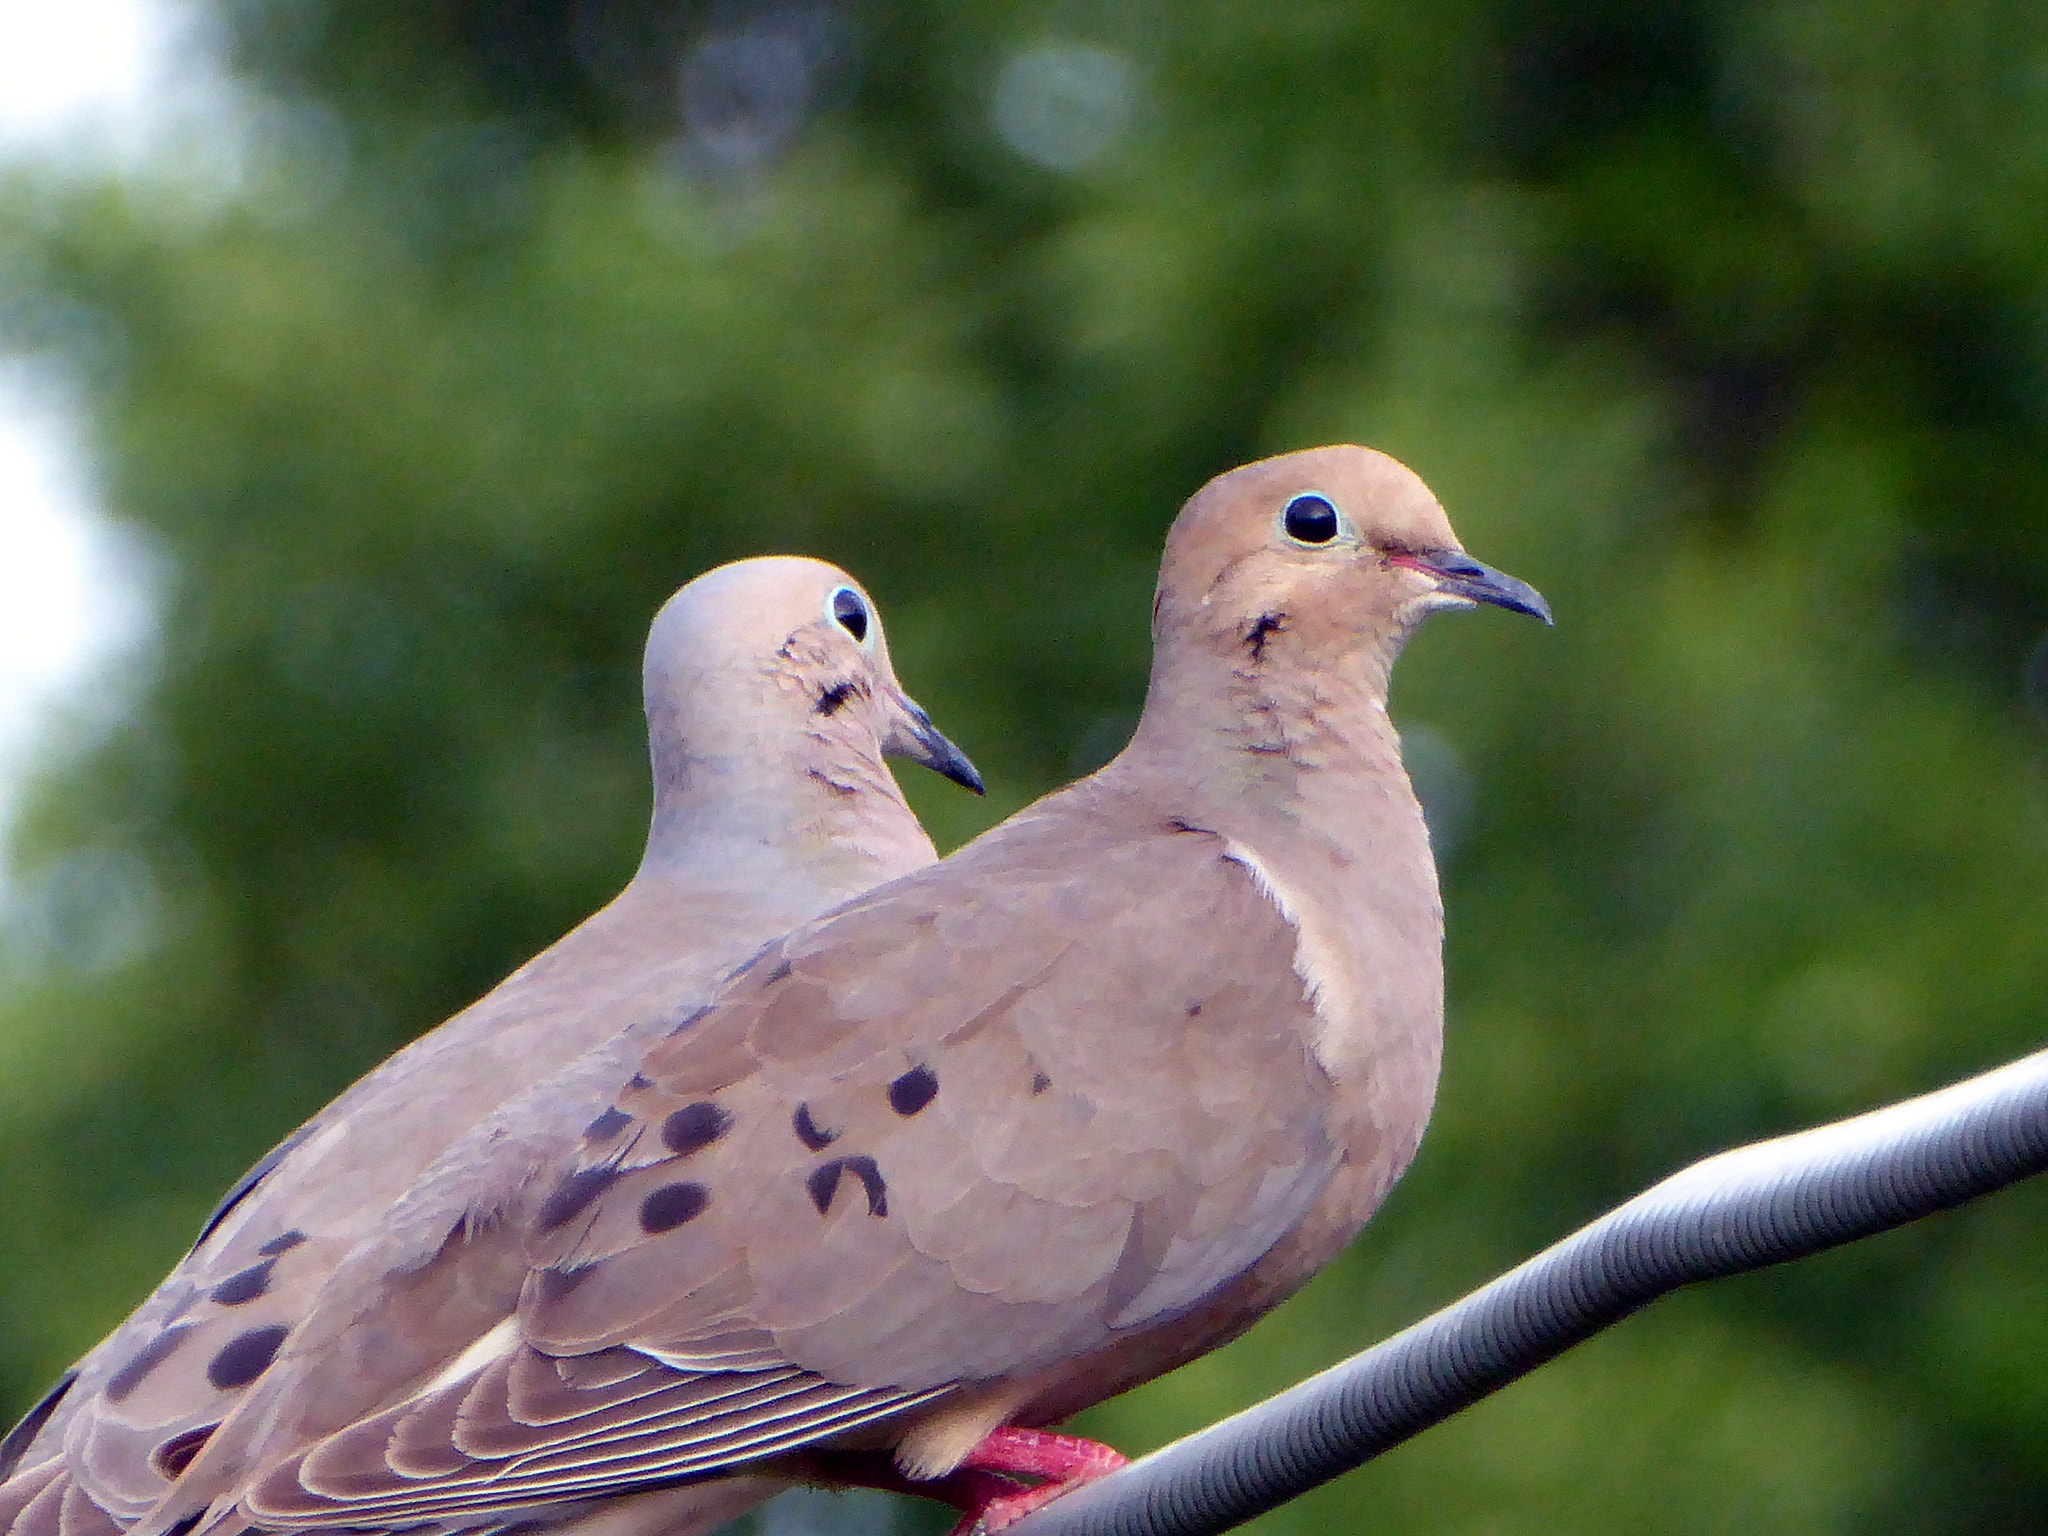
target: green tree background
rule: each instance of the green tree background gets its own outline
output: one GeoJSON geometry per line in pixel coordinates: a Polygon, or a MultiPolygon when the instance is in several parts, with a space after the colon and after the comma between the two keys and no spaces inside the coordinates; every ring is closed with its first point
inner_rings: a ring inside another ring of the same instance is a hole
{"type": "MultiPolygon", "coordinates": [[[[232,1176],[352,1076],[474,995],[607,896],[631,869],[645,817],[637,649],[659,600],[702,567],[751,552],[807,551],[848,563],[882,600],[903,676],[990,776],[985,804],[918,779],[906,785],[944,848],[1111,754],[1141,699],[1152,567],[1171,512],[1209,474],[1256,454],[1340,439],[1386,447],[1433,483],[1472,549],[1546,591],[1555,632],[1492,615],[1437,622],[1410,650],[1395,698],[1445,852],[1452,1004],[1446,1082],[1420,1163],[1364,1239],[1305,1295],[1233,1348],[1090,1415],[1085,1428],[1143,1450],[1397,1329],[1696,1155],[1933,1087],[2037,1046],[2048,1001],[2048,11],[2023,0],[1020,1],[678,0],[232,0],[220,14],[260,111],[245,179],[225,196],[178,182],[0,181],[4,345],[56,353],[81,379],[111,501],[166,557],[162,642],[122,724],[51,756],[15,842],[19,903],[0,979],[0,1386],[20,1407],[145,1291],[232,1176]]],[[[1674,1298],[1418,1442],[1263,1521],[1265,1531],[2024,1532],[2048,1526],[2048,1187],[2031,1187],[1815,1262],[1674,1298]]]]}

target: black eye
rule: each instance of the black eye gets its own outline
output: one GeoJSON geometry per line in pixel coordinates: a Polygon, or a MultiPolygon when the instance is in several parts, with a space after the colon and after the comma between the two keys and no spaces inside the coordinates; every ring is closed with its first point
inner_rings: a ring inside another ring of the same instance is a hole
{"type": "Polygon", "coordinates": [[[836,622],[858,642],[864,642],[868,634],[869,617],[866,605],[858,594],[849,588],[841,587],[834,592],[831,602],[831,613],[836,622]]]}
{"type": "Polygon", "coordinates": [[[1338,532],[1339,521],[1336,509],[1325,497],[1315,494],[1303,494],[1288,502],[1283,515],[1283,526],[1289,537],[1306,544],[1323,544],[1332,540],[1338,532]]]}

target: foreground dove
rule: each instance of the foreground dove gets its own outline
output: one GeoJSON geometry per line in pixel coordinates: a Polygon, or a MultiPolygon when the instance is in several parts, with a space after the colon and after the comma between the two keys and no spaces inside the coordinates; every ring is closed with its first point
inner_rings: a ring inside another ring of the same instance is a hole
{"type": "MultiPolygon", "coordinates": [[[[1484,602],[1549,617],[1533,589],[1466,556],[1424,484],[1389,457],[1346,446],[1274,458],[1224,475],[1193,497],[1169,533],[1154,614],[1155,659],[1144,713],[1129,748],[1099,773],[1039,802],[941,863],[883,886],[772,943],[701,1006],[683,1002],[576,1135],[576,1150],[491,1193],[462,1176],[459,1146],[340,1267],[275,1363],[138,1533],[450,1530],[589,1522],[689,1536],[792,1481],[902,1488],[948,1499],[989,1530],[1117,1462],[1114,1452],[1039,1428],[1222,1344],[1296,1289],[1363,1225],[1415,1153],[1434,1094],[1442,1024],[1441,909],[1428,839],[1384,703],[1396,654],[1427,613],[1484,602]]],[[[563,1130],[521,1130],[530,1103],[502,1114],[492,1136],[545,1146],[563,1130]]]]}
{"type": "Polygon", "coordinates": [[[440,1151],[506,1099],[593,1047],[626,1063],[614,1072],[591,1067],[611,1089],[646,1045],[650,1023],[793,925],[878,882],[930,863],[936,855],[882,760],[885,751],[916,759],[979,791],[975,770],[900,690],[872,602],[842,570],[814,560],[774,557],[727,565],[683,587],[655,620],[643,675],[656,794],[650,836],[639,872],[612,903],[482,999],[363,1078],[266,1157],[228,1194],[189,1254],[141,1309],[44,1399],[0,1450],[13,1477],[0,1491],[0,1531],[74,1536],[115,1531],[146,1512],[264,1370],[331,1270],[440,1151]]]}

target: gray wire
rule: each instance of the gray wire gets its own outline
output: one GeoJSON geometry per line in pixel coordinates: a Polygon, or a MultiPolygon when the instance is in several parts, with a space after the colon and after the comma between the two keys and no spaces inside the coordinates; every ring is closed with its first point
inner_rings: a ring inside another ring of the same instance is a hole
{"type": "Polygon", "coordinates": [[[1202,1536],[1231,1528],[1367,1461],[1518,1378],[1673,1289],[1794,1259],[1903,1225],[2048,1169],[2048,1050],[1979,1077],[1863,1116],[1717,1155],[1678,1173],[1446,1309],[1305,1382],[1055,1501],[1009,1529],[1016,1536],[1202,1536]]]}

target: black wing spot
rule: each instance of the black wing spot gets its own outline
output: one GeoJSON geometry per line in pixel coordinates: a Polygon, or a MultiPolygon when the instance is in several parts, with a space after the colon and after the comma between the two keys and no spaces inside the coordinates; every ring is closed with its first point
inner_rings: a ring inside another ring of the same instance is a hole
{"type": "Polygon", "coordinates": [[[653,1086],[652,1081],[640,1072],[636,1071],[628,1081],[627,1088],[632,1091],[645,1091],[653,1086]]]}
{"type": "Polygon", "coordinates": [[[307,1234],[296,1228],[290,1229],[265,1243],[258,1249],[259,1254],[273,1257],[285,1253],[307,1241],[307,1234]]]}
{"type": "Polygon", "coordinates": [[[0,1442],[0,1482],[10,1477],[24,1454],[77,1380],[78,1372],[75,1368],[64,1373],[48,1392],[36,1403],[0,1442]]]}
{"type": "Polygon", "coordinates": [[[1051,1086],[1051,1078],[1041,1070],[1034,1072],[1031,1083],[1030,1092],[1034,1097],[1043,1093],[1051,1086]]]}
{"type": "Polygon", "coordinates": [[[793,1116],[792,1123],[794,1131],[800,1141],[808,1150],[815,1151],[821,1150],[838,1139],[840,1132],[828,1130],[819,1127],[812,1116],[807,1104],[799,1104],[793,1116]]]}
{"type": "Polygon", "coordinates": [[[634,1117],[613,1105],[595,1118],[586,1126],[583,1135],[586,1142],[599,1143],[614,1139],[633,1123],[634,1117]]]}
{"type": "Polygon", "coordinates": [[[662,1141],[677,1157],[686,1157],[714,1143],[726,1134],[732,1123],[730,1114],[713,1101],[697,1101],[668,1114],[663,1124],[662,1141]]]}
{"type": "Polygon", "coordinates": [[[808,1176],[807,1186],[810,1197],[821,1216],[829,1213],[842,1173],[851,1173],[860,1180],[866,1196],[870,1216],[887,1216],[886,1184],[874,1159],[863,1154],[833,1159],[819,1166],[808,1176]]]}
{"type": "Polygon", "coordinates": [[[646,1233],[653,1235],[669,1231],[688,1223],[702,1213],[710,1203],[710,1193],[704,1185],[693,1182],[680,1182],[663,1186],[650,1193],[642,1203],[639,1222],[646,1233]]]}
{"type": "Polygon", "coordinates": [[[1189,1002],[1186,1008],[1186,1015],[1191,1018],[1200,1017],[1204,1005],[1199,1001],[1189,1002]]]}
{"type": "Polygon", "coordinates": [[[545,1268],[538,1271],[535,1278],[535,1288],[538,1299],[544,1304],[558,1302],[565,1298],[595,1272],[598,1266],[593,1263],[579,1266],[545,1268]]]}
{"type": "Polygon", "coordinates": [[[166,1528],[165,1536],[189,1536],[208,1511],[203,1510],[182,1518],[166,1528]]]}
{"type": "Polygon", "coordinates": [[[105,1389],[105,1396],[110,1402],[119,1403],[132,1393],[152,1371],[172,1354],[195,1326],[188,1323],[165,1328],[151,1339],[110,1378],[105,1389]]]}
{"type": "Polygon", "coordinates": [[[692,1010],[669,1029],[668,1035],[672,1038],[685,1032],[712,1010],[708,1004],[692,1010]]]}
{"type": "Polygon", "coordinates": [[[208,1381],[219,1391],[236,1390],[253,1382],[268,1368],[289,1332],[285,1324],[271,1324],[249,1330],[232,1339],[214,1356],[207,1368],[208,1381]]]}
{"type": "Polygon", "coordinates": [[[301,1143],[311,1134],[313,1127],[308,1125],[293,1133],[267,1153],[232,1185],[205,1221],[190,1250],[195,1251],[211,1236],[234,1209],[301,1143]]]}
{"type": "Polygon", "coordinates": [[[814,708],[816,714],[826,717],[836,714],[857,692],[852,682],[842,680],[834,683],[823,689],[814,708]]]}
{"type": "Polygon", "coordinates": [[[769,970],[763,979],[763,985],[771,985],[785,980],[792,974],[793,968],[792,963],[785,957],[769,970]]]}
{"type": "Polygon", "coordinates": [[[276,1258],[267,1258],[232,1275],[215,1286],[210,1293],[210,1299],[218,1305],[229,1307],[245,1304],[267,1293],[276,1258]]]}
{"type": "Polygon", "coordinates": [[[617,1168],[607,1164],[577,1170],[563,1179],[543,1204],[536,1218],[537,1231],[545,1232],[556,1230],[572,1221],[603,1193],[619,1176],[617,1168]]]}
{"type": "Polygon", "coordinates": [[[921,1065],[902,1074],[888,1085],[888,1098],[892,1109],[901,1116],[908,1117],[916,1115],[930,1104],[939,1090],[939,1079],[929,1066],[921,1065]]]}
{"type": "Polygon", "coordinates": [[[165,1479],[175,1480],[182,1475],[220,1426],[216,1423],[197,1427],[174,1436],[157,1447],[151,1456],[152,1463],[165,1479]]]}

